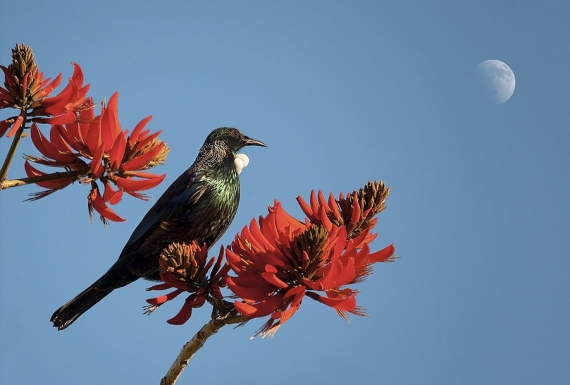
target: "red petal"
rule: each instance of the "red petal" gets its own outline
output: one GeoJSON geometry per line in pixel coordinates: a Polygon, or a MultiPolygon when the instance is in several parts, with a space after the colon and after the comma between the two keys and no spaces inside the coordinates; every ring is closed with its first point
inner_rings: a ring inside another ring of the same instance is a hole
{"type": "MultiPolygon", "coordinates": [[[[72,183],[75,178],[69,178],[65,179],[59,179],[39,182],[35,182],[35,184],[43,188],[50,189],[60,189],[72,183]]],[[[25,171],[28,177],[33,177],[46,175],[46,173],[40,171],[35,168],[26,160],[24,165],[25,171]]]]}
{"type": "Polygon", "coordinates": [[[163,148],[165,144],[162,142],[148,153],[140,155],[133,159],[125,163],[121,167],[121,169],[126,171],[139,169],[146,163],[153,159],[157,155],[158,155],[163,148]]]}
{"type": "MultiPolygon", "coordinates": [[[[79,120],[82,124],[86,123],[88,124],[94,119],[95,115],[94,108],[90,108],[88,109],[79,111],[79,120]]],[[[91,105],[95,105],[95,104],[92,98],[87,98],[86,102],[90,104],[91,105]]]]}
{"type": "Polygon", "coordinates": [[[315,192],[314,190],[311,191],[310,200],[311,208],[314,214],[315,212],[315,215],[318,211],[318,205],[316,197],[315,192]]]}
{"type": "Polygon", "coordinates": [[[377,235],[372,235],[368,241],[367,237],[371,234],[370,233],[372,226],[369,226],[361,232],[358,236],[351,238],[351,242],[358,248],[362,247],[365,243],[370,243],[376,236],[377,235]]]}
{"type": "Polygon", "coordinates": [[[13,123],[12,127],[6,136],[9,138],[13,136],[19,128],[20,128],[24,121],[23,116],[21,116],[21,115],[17,117],[15,122],[13,123]]]}
{"type": "MultiPolygon", "coordinates": [[[[60,73],[53,81],[44,87],[43,87],[41,91],[42,93],[43,91],[44,97],[47,97],[54,89],[58,87],[61,82],[62,78],[62,74],[60,73]]],[[[46,79],[46,82],[50,80],[46,79]]]]}
{"type": "MultiPolygon", "coordinates": [[[[46,158],[53,159],[59,162],[66,163],[72,163],[75,158],[73,155],[60,153],[59,149],[44,136],[39,129],[36,123],[33,123],[31,127],[31,137],[32,141],[35,146],[46,158]]],[[[53,135],[58,135],[57,131],[53,131],[53,135]]]]}
{"type": "Polygon", "coordinates": [[[59,153],[69,155],[73,158],[72,150],[62,136],[62,132],[63,130],[61,125],[57,125],[51,127],[50,134],[50,140],[53,146],[57,149],[59,153]]]}
{"type": "Polygon", "coordinates": [[[291,318],[294,314],[299,308],[299,306],[292,306],[292,307],[286,310],[282,311],[278,311],[272,314],[271,313],[271,318],[274,319],[279,319],[278,325],[280,326],[281,325],[291,318]]]}
{"type": "Polygon", "coordinates": [[[297,196],[296,199],[302,210],[307,217],[312,218],[314,216],[312,211],[309,205],[305,202],[301,196],[297,196]]]}
{"type": "Polygon", "coordinates": [[[282,303],[283,297],[283,293],[279,293],[266,299],[265,300],[255,304],[248,304],[241,302],[235,301],[234,304],[237,310],[243,315],[250,318],[254,318],[263,317],[268,315],[277,310],[282,303]]]}
{"type": "Polygon", "coordinates": [[[338,310],[351,311],[355,309],[356,303],[355,294],[352,295],[345,298],[339,297],[333,298],[315,295],[309,296],[326,305],[338,310]]]}
{"type": "Polygon", "coordinates": [[[78,88],[70,81],[64,89],[57,95],[53,97],[47,98],[41,101],[41,107],[45,108],[45,112],[47,115],[56,116],[62,114],[66,112],[66,106],[73,98],[78,88]]]}
{"type": "Polygon", "coordinates": [[[228,277],[226,281],[230,290],[237,296],[245,301],[251,302],[255,302],[262,301],[273,293],[275,287],[269,284],[264,281],[259,282],[256,286],[250,287],[240,285],[244,277],[239,277],[241,281],[234,277],[228,277]]]}
{"type": "Polygon", "coordinates": [[[327,214],[331,211],[330,207],[329,207],[327,202],[324,198],[324,196],[321,190],[319,190],[318,193],[318,200],[321,210],[324,210],[326,213],[327,214]]]}
{"type": "Polygon", "coordinates": [[[223,247],[225,246],[221,245],[219,254],[216,260],[216,262],[211,272],[210,273],[210,277],[215,277],[217,273],[221,267],[225,248],[223,247]]]}
{"type": "Polygon", "coordinates": [[[76,120],[76,114],[72,111],[68,111],[64,113],[64,114],[56,116],[52,118],[43,118],[42,121],[43,122],[47,124],[57,125],[68,124],[74,123],[76,120]]]}
{"type": "Polygon", "coordinates": [[[100,194],[98,189],[95,189],[95,194],[91,193],[88,199],[94,209],[103,217],[109,220],[117,222],[125,221],[125,219],[121,217],[108,207],[103,200],[100,194]]]}
{"type": "Polygon", "coordinates": [[[132,134],[128,137],[128,141],[130,146],[134,146],[137,142],[139,136],[143,129],[146,125],[152,118],[152,116],[148,116],[142,120],[137,124],[133,130],[132,134]]]}
{"type": "Polygon", "coordinates": [[[101,139],[105,146],[105,151],[108,152],[113,145],[117,137],[121,132],[121,130],[118,121],[118,94],[116,91],[111,97],[107,106],[103,112],[101,118],[101,139]]]}
{"type": "Polygon", "coordinates": [[[125,190],[132,191],[142,191],[150,189],[156,186],[162,182],[166,175],[164,174],[152,179],[135,180],[128,178],[119,178],[115,181],[117,186],[125,190]]]}
{"type": "Polygon", "coordinates": [[[277,249],[275,243],[272,243],[271,240],[275,241],[275,237],[272,237],[268,240],[261,231],[256,221],[252,220],[250,224],[250,231],[251,237],[248,238],[253,244],[254,240],[258,243],[260,248],[261,248],[265,251],[273,252],[277,249]]]}
{"type": "Polygon", "coordinates": [[[26,160],[24,165],[25,171],[28,177],[33,177],[46,175],[47,174],[43,172],[38,170],[29,164],[30,163],[26,160]]]}
{"type": "Polygon", "coordinates": [[[71,63],[74,65],[74,72],[65,89],[58,95],[53,98],[57,103],[53,104],[53,102],[42,103],[43,106],[52,105],[46,109],[47,114],[56,115],[62,113],[56,111],[63,111],[72,110],[74,106],[82,101],[84,93],[80,94],[80,88],[82,87],[83,79],[83,74],[79,65],[75,63],[71,63]],[[57,99],[61,95],[61,99],[57,99]]]}
{"type": "Polygon", "coordinates": [[[312,290],[319,291],[323,290],[323,286],[318,282],[312,281],[304,277],[302,279],[302,283],[308,288],[312,290]]]}
{"type": "Polygon", "coordinates": [[[347,231],[345,227],[344,226],[340,226],[335,228],[338,232],[339,233],[335,235],[338,237],[333,250],[333,256],[335,256],[340,255],[345,248],[346,248],[347,240],[347,231]]]}
{"type": "MultiPolygon", "coordinates": [[[[330,219],[329,219],[327,211],[328,205],[324,204],[326,205],[320,205],[319,208],[317,215],[317,219],[319,219],[321,223],[325,228],[328,232],[330,232],[334,226],[330,219]]],[[[319,200],[322,196],[322,194],[320,190],[319,189],[319,200]]]]}
{"type": "Polygon", "coordinates": [[[203,306],[206,301],[206,298],[204,294],[205,292],[202,287],[197,293],[198,294],[196,298],[192,301],[190,302],[192,306],[192,307],[197,308],[203,306]]]}
{"type": "Polygon", "coordinates": [[[242,271],[241,269],[242,265],[241,258],[231,250],[230,249],[226,249],[226,258],[232,269],[236,274],[240,274],[242,271]]]}
{"type": "Polygon", "coordinates": [[[387,260],[394,255],[395,251],[395,247],[392,244],[379,251],[370,254],[369,257],[369,261],[370,263],[383,262],[387,260]]]}
{"type": "Polygon", "coordinates": [[[96,116],[90,124],[87,133],[86,137],[87,143],[86,143],[92,155],[99,148],[102,142],[101,135],[101,127],[100,116],[96,116]]]}
{"type": "Polygon", "coordinates": [[[104,181],[105,188],[103,196],[103,201],[108,202],[113,205],[117,204],[122,198],[123,192],[123,190],[119,190],[121,189],[115,191],[109,181],[104,181]]]}
{"type": "Polygon", "coordinates": [[[280,230],[284,230],[285,228],[289,227],[289,232],[292,233],[295,231],[304,230],[304,224],[295,218],[290,215],[284,210],[279,202],[275,199],[274,211],[275,215],[274,217],[276,228],[280,230]]]}
{"type": "Polygon", "coordinates": [[[266,281],[275,286],[279,288],[285,289],[289,287],[289,285],[285,282],[280,279],[276,276],[277,270],[274,266],[270,265],[266,265],[265,269],[266,271],[261,273],[261,275],[266,281]]]}
{"type": "Polygon", "coordinates": [[[350,259],[345,267],[340,259],[335,259],[330,262],[328,271],[325,274],[323,278],[318,281],[322,286],[325,290],[330,289],[334,289],[347,284],[353,281],[355,277],[356,271],[354,265],[354,260],[350,259]]]}
{"type": "Polygon", "coordinates": [[[90,166],[91,172],[91,173],[95,175],[96,179],[102,176],[105,170],[103,164],[102,166],[102,161],[104,153],[104,146],[102,143],[97,150],[95,152],[90,166]]]}
{"type": "Polygon", "coordinates": [[[108,201],[111,205],[115,205],[121,201],[123,194],[123,190],[118,190],[108,201]]]}
{"type": "Polygon", "coordinates": [[[306,287],[304,286],[296,286],[287,291],[284,297],[284,299],[288,299],[290,297],[294,297],[291,302],[291,306],[296,307],[298,307],[301,303],[304,296],[306,292],[306,287]]]}
{"type": "Polygon", "coordinates": [[[81,151],[84,147],[80,132],[78,123],[73,123],[65,126],[61,125],[56,126],[59,133],[63,140],[64,140],[76,151],[81,151]]]}
{"type": "Polygon", "coordinates": [[[338,204],[333,195],[332,192],[331,192],[329,196],[329,205],[332,211],[335,218],[340,219],[338,220],[342,219],[342,216],[338,208],[338,204]]]}
{"type": "MultiPolygon", "coordinates": [[[[166,302],[175,298],[180,294],[184,292],[183,290],[179,289],[176,290],[165,295],[149,299],[146,300],[146,302],[152,305],[157,306],[161,305],[166,302]]],[[[158,286],[163,287],[161,286],[166,286],[165,290],[166,289],[171,287],[170,286],[164,285],[156,285],[151,288],[146,290],[158,290],[156,289],[152,289],[158,286]]],[[[165,289],[161,289],[159,290],[163,290],[165,289]]]]}
{"type": "Polygon", "coordinates": [[[223,294],[222,294],[220,285],[215,283],[211,283],[213,284],[210,284],[210,293],[214,298],[223,299],[223,294]]]}
{"type": "Polygon", "coordinates": [[[136,143],[135,148],[138,150],[142,150],[162,133],[162,131],[160,130],[151,135],[147,136],[143,138],[143,136],[146,133],[151,132],[148,130],[139,135],[140,142],[136,143]]]}
{"type": "Polygon", "coordinates": [[[191,294],[186,300],[183,306],[177,315],[167,321],[167,323],[174,325],[181,325],[185,323],[191,317],[193,308],[191,299],[189,299],[193,296],[191,294]]]}
{"type": "Polygon", "coordinates": [[[110,151],[110,157],[111,167],[114,171],[118,170],[122,162],[125,151],[126,145],[126,139],[124,133],[119,133],[110,151]]]}
{"type": "Polygon", "coordinates": [[[74,67],[74,72],[71,79],[69,80],[73,81],[78,88],[82,88],[84,80],[84,76],[81,68],[79,64],[72,62],[72,64],[74,67]]]}

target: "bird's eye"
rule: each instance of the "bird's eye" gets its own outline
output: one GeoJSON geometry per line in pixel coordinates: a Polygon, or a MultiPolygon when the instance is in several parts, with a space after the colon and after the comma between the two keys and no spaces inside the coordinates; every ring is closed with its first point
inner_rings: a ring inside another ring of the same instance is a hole
{"type": "Polygon", "coordinates": [[[233,129],[232,131],[231,129],[231,133],[234,137],[239,138],[241,137],[240,133],[237,129],[233,129]]]}

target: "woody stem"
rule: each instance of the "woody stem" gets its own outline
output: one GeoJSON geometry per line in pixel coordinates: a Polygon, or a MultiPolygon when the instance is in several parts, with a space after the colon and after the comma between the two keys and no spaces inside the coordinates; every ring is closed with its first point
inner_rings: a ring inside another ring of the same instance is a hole
{"type": "MultiPolygon", "coordinates": [[[[0,182],[2,182],[2,189],[5,181],[7,177],[8,170],[13,159],[17,148],[22,137],[23,137],[23,133],[25,128],[25,124],[22,124],[18,129],[12,142],[4,162],[0,170],[0,182]]],[[[24,116],[23,117],[25,123],[26,117],[25,111],[23,111],[24,116]]]]}
{"type": "Polygon", "coordinates": [[[207,339],[219,331],[223,326],[236,323],[244,322],[249,318],[239,315],[234,315],[223,318],[216,318],[211,320],[202,327],[194,336],[190,341],[185,344],[167,373],[160,381],[160,385],[174,385],[180,376],[182,372],[186,367],[191,359],[196,353],[205,343],[207,339]]]}
{"type": "Polygon", "coordinates": [[[72,170],[74,171],[61,172],[57,172],[49,174],[39,176],[24,178],[5,180],[0,183],[0,190],[31,184],[39,182],[60,179],[78,178],[87,174],[88,173],[78,170],[72,170]]]}

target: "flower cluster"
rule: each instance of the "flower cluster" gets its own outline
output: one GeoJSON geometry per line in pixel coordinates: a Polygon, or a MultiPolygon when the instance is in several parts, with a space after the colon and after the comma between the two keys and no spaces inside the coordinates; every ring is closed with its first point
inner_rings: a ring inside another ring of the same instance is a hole
{"type": "Polygon", "coordinates": [[[31,140],[44,157],[26,156],[25,170],[29,177],[46,175],[32,166],[29,161],[52,167],[60,167],[76,171],[78,176],[50,180],[36,183],[47,190],[36,194],[33,199],[39,199],[76,181],[93,186],[87,200],[90,213],[94,210],[98,212],[103,220],[120,221],[125,220],[108,207],[107,203],[114,205],[120,201],[124,192],[141,199],[149,198],[140,192],[154,187],[161,183],[166,174],[158,175],[142,171],[164,162],[168,149],[164,142],[158,139],[159,131],[152,134],[145,127],[151,117],[144,118],[129,134],[128,130],[123,131],[118,120],[118,94],[114,93],[107,104],[103,105],[101,115],[94,116],[93,110],[81,111],[79,120],[73,123],[62,125],[52,125],[49,141],[41,132],[35,123],[31,127],[31,140]],[[102,195],[96,181],[101,181],[105,187],[102,195]]]}
{"type": "Polygon", "coordinates": [[[5,76],[4,87],[0,87],[0,108],[14,108],[20,110],[20,114],[0,121],[0,138],[10,129],[7,135],[9,137],[13,136],[15,132],[29,121],[41,123],[60,124],[71,123],[75,121],[79,112],[93,108],[94,104],[92,100],[85,97],[90,85],[83,85],[83,74],[79,65],[73,62],[74,72],[67,85],[59,94],[49,97],[53,90],[58,87],[62,79],[61,73],[52,81],[45,79],[43,73],[39,71],[32,51],[27,45],[17,45],[12,51],[12,63],[8,67],[0,66],[5,76]]]}
{"type": "MultiPolygon", "coordinates": [[[[42,156],[25,155],[24,167],[28,180],[19,180],[20,184],[35,183],[46,190],[31,194],[30,200],[40,199],[77,181],[83,184],[90,184],[91,190],[87,198],[90,217],[96,210],[105,224],[108,221],[125,221],[107,205],[116,205],[125,193],[147,201],[147,196],[141,192],[157,186],[166,176],[149,173],[145,170],[164,162],[169,149],[158,137],[162,131],[152,133],[145,128],[151,117],[144,118],[132,131],[122,130],[118,116],[118,93],[113,94],[106,105],[102,104],[101,114],[95,116],[93,99],[86,96],[90,85],[83,85],[84,77],[80,66],[74,62],[74,72],[67,85],[58,95],[48,97],[61,81],[61,74],[51,82],[39,70],[31,49],[24,45],[17,45],[12,51],[12,64],[7,67],[0,66],[5,76],[4,87],[0,87],[0,108],[14,108],[20,110],[19,115],[0,121],[0,137],[7,133],[8,138],[17,133],[13,143],[17,144],[25,128],[29,129],[32,142],[42,156]],[[36,169],[31,162],[63,170],[49,173],[36,169]],[[38,126],[42,123],[52,125],[47,138],[38,126]]],[[[4,188],[8,165],[13,156],[8,156],[9,162],[2,167],[1,181],[4,188]]]]}
{"type": "Polygon", "coordinates": [[[214,257],[208,260],[206,244],[200,247],[194,242],[190,245],[174,243],[164,250],[159,259],[160,276],[164,283],[152,287],[146,290],[165,290],[174,288],[175,290],[165,295],[146,300],[151,305],[145,306],[145,313],[149,314],[166,302],[175,298],[183,292],[190,292],[182,308],[177,315],[167,321],[171,324],[179,325],[184,323],[191,317],[192,309],[200,307],[211,297],[221,301],[223,297],[220,288],[225,285],[225,281],[229,267],[227,264],[222,267],[223,251],[223,246],[217,259],[214,257]],[[212,267],[208,277],[205,276],[212,267]]]}
{"type": "MultiPolygon", "coordinates": [[[[324,224],[328,229],[332,225],[341,226],[345,226],[347,230],[347,234],[349,238],[354,238],[361,234],[364,230],[371,229],[377,222],[377,218],[373,218],[386,208],[385,201],[389,195],[390,189],[381,182],[369,182],[357,192],[355,191],[345,197],[341,192],[336,200],[333,195],[329,194],[328,203],[320,190],[317,196],[312,190],[310,198],[310,205],[305,202],[302,197],[296,197],[301,208],[312,223],[324,224]]],[[[365,240],[369,244],[374,238],[365,240]]]]}
{"type": "Polygon", "coordinates": [[[389,191],[382,182],[369,183],[358,192],[334,199],[331,194],[328,203],[319,190],[318,197],[313,190],[309,206],[301,197],[297,198],[308,218],[301,222],[287,213],[277,200],[270,209],[268,216],[259,218],[259,224],[254,220],[240,232],[226,252],[226,258],[235,276],[227,277],[228,288],[240,299],[235,301],[235,308],[247,318],[271,317],[256,334],[271,335],[298,310],[304,297],[309,297],[335,309],[342,317],[347,318],[348,314],[365,315],[364,310],[355,304],[358,291],[347,286],[362,281],[372,272],[372,263],[394,261],[394,248],[391,244],[378,252],[371,252],[369,244],[377,235],[370,232],[376,223],[374,216],[384,209],[384,203],[389,191]]]}
{"type": "Polygon", "coordinates": [[[307,216],[302,222],[288,214],[277,200],[270,206],[268,215],[259,219],[259,223],[254,219],[237,234],[230,247],[222,248],[218,257],[207,260],[207,246],[171,244],[160,256],[160,277],[164,282],[147,290],[164,290],[174,288],[169,294],[147,300],[146,314],[152,312],[159,306],[185,292],[191,292],[178,315],[167,321],[172,324],[182,324],[189,319],[193,308],[200,307],[207,301],[217,303],[223,299],[220,289],[227,286],[233,293],[235,310],[248,319],[270,316],[268,320],[255,335],[270,336],[298,310],[304,298],[308,297],[333,308],[346,320],[349,314],[362,316],[367,314],[355,303],[358,291],[349,286],[364,281],[372,272],[374,263],[395,261],[394,246],[389,245],[381,250],[372,252],[369,245],[378,235],[371,232],[377,221],[374,217],[384,209],[389,190],[382,182],[370,182],[363,188],[336,199],[331,194],[326,201],[321,191],[311,193],[309,204],[297,196],[298,202],[307,216]],[[215,262],[214,267],[206,279],[206,273],[215,262]],[[222,264],[225,249],[226,263],[222,264]]]}

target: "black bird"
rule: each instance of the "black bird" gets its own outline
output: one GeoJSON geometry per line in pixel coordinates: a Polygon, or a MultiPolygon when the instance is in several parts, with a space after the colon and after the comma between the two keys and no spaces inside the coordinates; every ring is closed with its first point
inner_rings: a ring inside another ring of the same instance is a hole
{"type": "Polygon", "coordinates": [[[235,162],[235,153],[245,146],[266,146],[263,142],[247,137],[235,128],[224,127],[216,129],[210,133],[200,150],[194,163],[173,182],[144,217],[136,228],[124,247],[118,259],[105,274],[77,296],[57,310],[51,317],[54,326],[61,330],[66,328],[85,312],[114,290],[129,284],[142,277],[149,280],[160,280],[158,269],[159,254],[171,243],[176,242],[188,244],[195,240],[199,245],[205,244],[210,247],[219,239],[229,226],[236,214],[240,195],[240,184],[235,162]]]}

